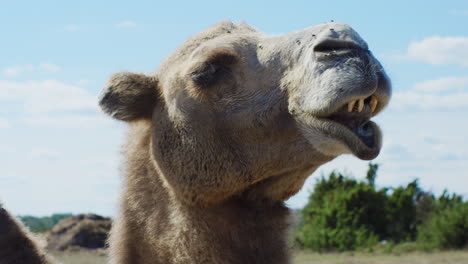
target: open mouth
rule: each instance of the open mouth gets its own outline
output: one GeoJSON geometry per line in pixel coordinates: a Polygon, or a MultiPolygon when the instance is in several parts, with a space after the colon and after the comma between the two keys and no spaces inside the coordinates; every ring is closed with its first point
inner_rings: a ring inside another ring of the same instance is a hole
{"type": "MultiPolygon", "coordinates": [[[[346,153],[351,153],[362,160],[370,160],[376,158],[381,150],[382,142],[382,134],[378,125],[370,120],[383,110],[390,100],[391,94],[391,82],[381,67],[379,63],[367,54],[365,57],[356,57],[357,61],[363,65],[348,65],[350,74],[355,72],[356,78],[351,80],[347,77],[342,79],[338,78],[335,83],[324,82],[313,83],[323,90],[340,87],[332,92],[326,92],[322,95],[311,94],[316,91],[311,87],[310,91],[304,88],[304,97],[294,97],[289,107],[291,113],[297,121],[302,132],[308,140],[317,150],[327,155],[334,156],[346,153]],[[368,66],[377,71],[373,72],[367,72],[368,66]],[[369,57],[371,61],[366,61],[369,57]],[[365,74],[361,75],[364,70],[365,74]]],[[[319,80],[327,80],[329,74],[340,74],[340,71],[332,71],[319,80]]]]}
{"type": "Polygon", "coordinates": [[[378,140],[376,137],[377,132],[375,123],[371,122],[370,119],[374,114],[379,102],[377,97],[373,95],[367,97],[349,101],[341,108],[338,111],[327,117],[328,119],[345,126],[346,128],[350,130],[369,148],[375,148],[378,140]]]}
{"type": "Polygon", "coordinates": [[[309,117],[310,122],[315,123],[314,127],[320,129],[323,134],[329,137],[340,141],[344,143],[354,155],[363,160],[370,160],[376,158],[381,149],[382,135],[378,125],[369,120],[374,116],[383,108],[386,103],[380,100],[378,96],[374,95],[369,96],[357,97],[349,100],[331,114],[323,117],[309,117]]]}

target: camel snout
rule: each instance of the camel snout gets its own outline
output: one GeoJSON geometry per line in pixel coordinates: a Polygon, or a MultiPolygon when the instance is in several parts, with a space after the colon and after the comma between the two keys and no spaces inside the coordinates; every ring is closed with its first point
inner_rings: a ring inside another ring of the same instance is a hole
{"type": "Polygon", "coordinates": [[[347,24],[337,23],[327,23],[318,35],[313,49],[315,53],[331,55],[344,55],[350,52],[362,51],[367,52],[368,50],[368,44],[360,37],[358,33],[347,24]]]}

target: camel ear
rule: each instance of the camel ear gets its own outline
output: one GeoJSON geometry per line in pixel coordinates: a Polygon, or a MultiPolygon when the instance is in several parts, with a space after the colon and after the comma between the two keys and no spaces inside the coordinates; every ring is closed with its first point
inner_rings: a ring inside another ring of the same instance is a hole
{"type": "Polygon", "coordinates": [[[121,73],[118,73],[112,76],[102,91],[99,100],[99,104],[102,110],[113,118],[124,121],[130,121],[140,119],[151,118],[153,110],[158,100],[157,78],[154,76],[149,76],[142,74],[125,72],[121,73]]]}

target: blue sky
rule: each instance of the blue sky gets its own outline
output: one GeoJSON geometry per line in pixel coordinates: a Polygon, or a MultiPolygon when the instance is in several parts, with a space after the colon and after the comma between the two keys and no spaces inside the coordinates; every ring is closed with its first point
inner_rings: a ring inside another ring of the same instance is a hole
{"type": "MultiPolygon", "coordinates": [[[[219,1],[72,1],[0,1],[0,195],[0,200],[16,214],[46,215],[55,212],[93,212],[114,216],[122,174],[119,169],[121,144],[125,135],[125,125],[111,120],[100,113],[96,105],[97,94],[111,73],[125,70],[151,73],[156,70],[162,59],[186,38],[220,20],[245,21],[267,34],[281,34],[332,20],[351,24],[370,45],[371,49],[384,65],[393,82],[395,93],[388,109],[377,118],[384,132],[384,147],[376,162],[381,164],[377,184],[381,186],[397,186],[418,178],[423,187],[438,194],[444,189],[468,196],[468,117],[468,1],[234,1],[223,3],[219,1]]],[[[364,178],[367,163],[350,156],[343,156],[324,166],[310,177],[302,191],[287,202],[291,207],[298,208],[304,205],[316,178],[335,169],[351,173],[357,178],[364,178]]]]}

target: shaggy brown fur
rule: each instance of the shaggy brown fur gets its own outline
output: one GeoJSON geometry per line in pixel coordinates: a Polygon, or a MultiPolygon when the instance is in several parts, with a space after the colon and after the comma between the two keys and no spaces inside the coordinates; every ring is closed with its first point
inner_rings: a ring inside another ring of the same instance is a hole
{"type": "Polygon", "coordinates": [[[33,237],[19,221],[7,213],[0,203],[0,264],[52,264],[53,262],[51,258],[45,255],[40,246],[34,241],[33,237]]]}
{"type": "Polygon", "coordinates": [[[283,202],[299,191],[307,177],[321,165],[344,153],[351,153],[362,159],[372,159],[379,153],[381,142],[380,130],[369,119],[384,108],[390,97],[390,84],[380,64],[367,50],[367,44],[347,25],[336,23],[320,25],[278,37],[268,37],[245,24],[236,25],[223,21],[192,37],[170,55],[155,74],[121,73],[113,76],[102,93],[100,103],[104,112],[129,124],[128,141],[125,148],[125,181],[120,213],[111,231],[110,244],[111,263],[125,264],[136,263],[181,264],[209,263],[218,264],[251,263],[286,264],[289,260],[286,236],[289,219],[289,213],[283,202]],[[348,102],[358,100],[362,103],[360,110],[346,111],[348,102]],[[370,107],[371,97],[379,102],[377,106],[370,107]]]}

